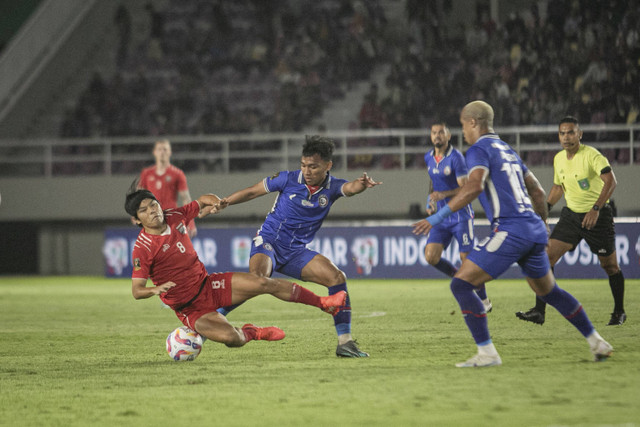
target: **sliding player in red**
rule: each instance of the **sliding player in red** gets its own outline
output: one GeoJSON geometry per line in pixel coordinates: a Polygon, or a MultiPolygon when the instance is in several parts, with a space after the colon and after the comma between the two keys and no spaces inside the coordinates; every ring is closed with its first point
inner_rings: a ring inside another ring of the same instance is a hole
{"type": "Polygon", "coordinates": [[[240,347],[252,340],[263,340],[274,341],[284,339],[285,332],[276,327],[262,328],[249,324],[239,328],[232,326],[225,317],[216,311],[220,307],[241,303],[257,295],[270,294],[281,300],[315,306],[335,316],[345,305],[347,294],[343,292],[323,298],[297,284],[281,279],[273,279],[248,273],[208,273],[193,247],[187,231],[187,224],[197,216],[204,207],[211,208],[206,212],[215,212],[220,198],[211,194],[203,196],[182,207],[163,211],[155,196],[149,190],[138,190],[126,195],[125,210],[142,229],[133,249],[132,293],[135,299],[143,299],[158,295],[164,303],[171,307],[184,325],[213,341],[220,342],[230,347],[240,347]],[[146,287],[148,277],[155,286],[146,287]]]}

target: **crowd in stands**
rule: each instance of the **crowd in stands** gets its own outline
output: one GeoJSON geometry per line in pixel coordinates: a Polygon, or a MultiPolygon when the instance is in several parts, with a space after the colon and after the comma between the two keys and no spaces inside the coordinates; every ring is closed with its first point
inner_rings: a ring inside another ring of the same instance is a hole
{"type": "Polygon", "coordinates": [[[217,0],[182,1],[170,0],[166,8],[158,11],[151,2],[146,6],[151,25],[148,38],[131,47],[131,18],[123,4],[113,18],[121,37],[117,55],[117,74],[109,80],[97,73],[73,109],[69,110],[60,132],[64,137],[91,136],[234,133],[260,131],[298,131],[321,113],[326,101],[344,96],[344,91],[356,80],[367,79],[374,65],[381,60],[385,18],[378,1],[313,0],[277,1],[237,0],[232,2],[217,0]]]}
{"type": "MultiPolygon", "coordinates": [[[[638,123],[640,102],[640,1],[613,0],[609,2],[597,2],[586,0],[552,0],[534,3],[529,9],[514,13],[501,26],[491,20],[487,8],[478,3],[476,21],[453,34],[441,25],[451,11],[451,1],[435,1],[407,0],[408,29],[406,39],[393,48],[392,69],[386,81],[385,97],[376,101],[369,94],[365,97],[358,119],[361,128],[415,128],[428,126],[436,120],[444,120],[452,126],[458,126],[459,107],[474,99],[487,100],[495,109],[495,123],[500,126],[556,124],[563,115],[575,115],[584,124],[611,123],[638,123]]],[[[628,150],[617,150],[613,155],[628,158],[628,150]]],[[[602,133],[597,137],[606,141],[612,136],[602,133]]]]}
{"type": "MultiPolygon", "coordinates": [[[[441,23],[453,21],[451,0],[407,0],[406,31],[402,37],[386,38],[386,20],[380,0],[233,1],[209,0],[189,1],[169,0],[167,7],[158,11],[150,2],[146,8],[151,23],[148,38],[131,47],[131,21],[123,5],[114,18],[122,38],[117,57],[118,72],[109,80],[97,73],[73,109],[69,110],[61,129],[62,137],[299,131],[321,113],[328,101],[342,97],[355,81],[367,80],[374,65],[390,64],[390,72],[383,87],[372,84],[359,112],[354,112],[354,128],[422,128],[439,119],[457,127],[460,107],[473,99],[484,99],[494,106],[498,126],[554,124],[565,114],[576,115],[582,123],[638,123],[640,100],[640,0],[613,0],[604,3],[585,0],[550,0],[533,3],[531,8],[514,13],[503,23],[492,22],[486,2],[477,2],[474,22],[461,24],[459,29],[448,28],[441,23]]],[[[360,156],[349,160],[350,165],[396,167],[401,160],[396,156],[360,156]]],[[[349,145],[367,145],[367,141],[354,140],[349,145]]],[[[612,136],[599,134],[602,141],[612,136]]]]}

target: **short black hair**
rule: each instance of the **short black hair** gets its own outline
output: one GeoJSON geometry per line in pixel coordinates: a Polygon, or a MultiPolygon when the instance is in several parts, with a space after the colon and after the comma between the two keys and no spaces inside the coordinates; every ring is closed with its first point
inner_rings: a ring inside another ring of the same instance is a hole
{"type": "Polygon", "coordinates": [[[558,124],[560,125],[564,123],[572,123],[579,127],[579,123],[577,118],[573,116],[568,115],[561,119],[560,123],[558,124]]]}
{"type": "Polygon", "coordinates": [[[135,191],[127,193],[124,207],[126,212],[131,216],[137,219],[139,219],[137,216],[137,211],[142,201],[146,199],[151,199],[157,202],[157,198],[155,196],[151,191],[144,189],[140,189],[135,191]]]}
{"type": "Polygon", "coordinates": [[[316,135],[306,136],[305,143],[303,147],[302,154],[303,157],[311,157],[317,153],[321,158],[323,160],[328,162],[332,160],[333,153],[335,148],[335,144],[332,139],[324,136],[316,135]]]}

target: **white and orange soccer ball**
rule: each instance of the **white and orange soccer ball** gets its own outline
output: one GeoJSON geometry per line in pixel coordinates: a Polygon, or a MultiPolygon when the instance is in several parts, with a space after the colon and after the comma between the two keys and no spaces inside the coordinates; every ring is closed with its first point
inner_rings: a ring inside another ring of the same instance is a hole
{"type": "Polygon", "coordinates": [[[177,328],[169,334],[166,340],[166,350],[170,357],[175,361],[192,361],[201,353],[204,338],[195,331],[184,326],[182,326],[177,328]]]}

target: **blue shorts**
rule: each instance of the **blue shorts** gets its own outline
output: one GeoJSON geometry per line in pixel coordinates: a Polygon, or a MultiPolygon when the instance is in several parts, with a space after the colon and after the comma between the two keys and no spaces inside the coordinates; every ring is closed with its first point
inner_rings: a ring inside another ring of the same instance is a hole
{"type": "Polygon", "coordinates": [[[253,243],[251,248],[250,257],[258,253],[265,254],[272,260],[273,270],[293,278],[301,280],[301,274],[302,270],[318,253],[303,246],[291,248],[276,244],[267,240],[263,236],[259,235],[253,239],[253,243]]]}
{"type": "Polygon", "coordinates": [[[445,249],[448,247],[453,237],[455,237],[459,246],[459,251],[467,253],[471,251],[474,243],[473,224],[473,220],[470,219],[466,221],[447,223],[446,221],[432,228],[428,235],[427,244],[434,243],[442,244],[445,249]]]}
{"type": "Polygon", "coordinates": [[[474,249],[467,257],[493,278],[497,278],[509,268],[516,261],[526,277],[537,279],[547,274],[550,269],[550,265],[546,251],[546,244],[534,242],[518,237],[516,232],[498,231],[476,245],[474,249]]]}

